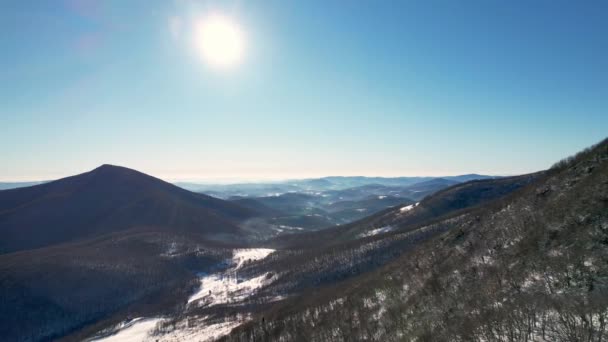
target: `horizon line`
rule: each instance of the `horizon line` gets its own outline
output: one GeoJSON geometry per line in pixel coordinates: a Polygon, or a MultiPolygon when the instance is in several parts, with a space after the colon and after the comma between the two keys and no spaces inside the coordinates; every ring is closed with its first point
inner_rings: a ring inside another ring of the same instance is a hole
{"type": "MultiPolygon", "coordinates": [[[[332,174],[324,176],[316,176],[276,177],[261,178],[249,177],[226,177],[186,178],[179,178],[163,177],[133,169],[134,170],[157,178],[172,184],[185,183],[212,185],[252,184],[253,183],[275,183],[299,181],[332,178],[349,178],[353,177],[372,178],[394,179],[401,178],[439,178],[454,177],[470,175],[476,175],[494,177],[504,177],[515,176],[534,172],[508,174],[479,173],[475,172],[451,174],[444,174],[439,176],[433,175],[404,175],[396,176],[374,175],[355,174],[345,175],[340,175],[332,174]]],[[[82,173],[76,173],[57,178],[37,179],[28,179],[8,180],[0,179],[0,183],[8,184],[29,183],[46,183],[81,174],[82,173]]]]}

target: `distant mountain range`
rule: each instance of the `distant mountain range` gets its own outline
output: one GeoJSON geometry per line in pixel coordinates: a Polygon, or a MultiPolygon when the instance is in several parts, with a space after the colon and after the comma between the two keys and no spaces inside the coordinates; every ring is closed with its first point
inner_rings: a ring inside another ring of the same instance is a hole
{"type": "Polygon", "coordinates": [[[0,190],[6,190],[15,188],[19,188],[32,186],[41,184],[47,182],[45,181],[36,181],[32,182],[0,182],[0,190]]]}
{"type": "MultiPolygon", "coordinates": [[[[275,217],[274,222],[281,225],[296,225],[298,221],[306,228],[321,228],[335,224],[348,222],[398,204],[408,204],[438,190],[457,183],[459,179],[492,178],[488,176],[468,175],[445,178],[411,177],[390,178],[350,177],[331,177],[273,184],[251,184],[226,186],[224,197],[234,191],[247,192],[245,197],[231,197],[229,202],[201,194],[192,193],[156,178],[123,167],[104,165],[94,170],[80,175],[34,185],[23,182],[24,187],[0,191],[0,233],[3,237],[0,243],[0,253],[4,253],[43,247],[114,232],[127,231],[132,229],[161,231],[169,229],[175,232],[198,234],[212,240],[228,240],[248,235],[238,224],[254,217],[275,217]],[[254,197],[250,192],[287,190],[291,189],[279,196],[254,197]]],[[[217,189],[225,186],[213,186],[217,189]]]]}
{"type": "Polygon", "coordinates": [[[435,192],[466,180],[477,179],[494,179],[498,177],[471,174],[444,178],[426,177],[401,177],[393,178],[371,177],[330,177],[271,183],[216,185],[179,184],[184,187],[234,202],[240,205],[263,213],[264,220],[255,222],[255,230],[259,233],[266,231],[263,235],[273,234],[277,235],[304,230],[316,230],[339,224],[346,224],[394,206],[411,204],[435,192]]]}
{"type": "Polygon", "coordinates": [[[179,186],[192,191],[205,193],[220,198],[227,198],[233,196],[252,196],[257,197],[278,195],[289,192],[312,193],[321,191],[338,190],[343,190],[372,184],[390,187],[404,187],[427,181],[431,182],[441,179],[445,181],[453,181],[453,184],[478,179],[496,178],[496,176],[481,175],[475,174],[468,174],[466,175],[439,177],[375,177],[353,176],[346,177],[334,176],[320,178],[279,181],[273,182],[246,183],[234,184],[208,184],[188,182],[176,182],[175,184],[179,186]]]}
{"type": "MultiPolygon", "coordinates": [[[[287,192],[323,190],[337,190],[361,186],[371,184],[400,187],[438,179],[442,179],[455,182],[455,183],[478,179],[495,178],[499,176],[493,176],[474,174],[439,177],[366,177],[362,176],[344,177],[333,176],[314,179],[309,179],[293,180],[270,182],[253,182],[229,184],[218,184],[208,183],[186,182],[179,181],[174,184],[185,189],[197,192],[220,193],[227,192],[226,196],[238,196],[234,192],[246,193],[251,196],[264,196],[284,193],[287,192]]],[[[5,190],[32,186],[50,182],[48,181],[32,181],[30,182],[0,182],[0,190],[5,190]]]]}
{"type": "MultiPolygon", "coordinates": [[[[129,172],[123,168],[105,165],[89,173],[54,182],[4,183],[6,187],[23,188],[19,191],[0,195],[0,213],[19,207],[4,223],[0,222],[0,230],[4,230],[6,237],[0,244],[0,251],[11,251],[93,236],[97,228],[106,231],[128,229],[138,225],[140,229],[170,225],[175,228],[186,229],[188,224],[195,225],[197,215],[202,219],[206,214],[181,213],[177,218],[189,217],[190,222],[171,222],[171,201],[192,201],[192,194],[172,188],[165,182],[152,185],[147,189],[129,180],[129,172]],[[61,210],[66,214],[61,217],[52,217],[47,224],[56,227],[52,230],[37,231],[31,227],[40,227],[40,220],[48,220],[47,213],[38,211],[39,206],[49,211],[61,210]],[[92,181],[99,183],[108,182],[103,189],[83,189],[86,193],[71,190],[93,174],[97,179],[92,181]],[[150,208],[152,204],[160,207],[147,218],[137,214],[137,206],[150,208]],[[120,197],[120,202],[98,203],[96,199],[107,196],[120,197]],[[3,197],[24,199],[11,203],[3,201],[3,197]],[[128,222],[130,217],[138,217],[140,222],[128,222]],[[82,223],[95,221],[83,230],[82,223]],[[26,238],[20,242],[23,232],[29,232],[26,238]],[[87,207],[84,203],[94,201],[95,205],[87,207]],[[62,217],[70,217],[66,222],[61,222],[62,217]],[[129,183],[129,187],[124,187],[120,183],[129,183]],[[32,185],[46,185],[42,189],[32,185]],[[155,198],[147,194],[155,191],[155,198]],[[83,207],[75,207],[73,203],[78,203],[83,207]],[[13,230],[20,226],[18,234],[13,230]],[[102,190],[113,191],[105,194],[102,190]],[[22,207],[25,202],[31,203],[22,207]]],[[[241,213],[236,221],[257,217],[263,218],[243,226],[248,232],[238,232],[233,219],[220,222],[205,220],[207,228],[222,227],[221,235],[218,230],[215,238],[228,238],[230,234],[249,235],[258,239],[266,236],[292,232],[303,229],[319,229],[338,224],[345,224],[393,206],[415,202],[437,191],[465,180],[495,178],[490,176],[472,174],[444,178],[422,177],[401,177],[393,178],[371,177],[330,177],[282,182],[221,185],[206,185],[187,183],[176,183],[184,188],[231,201],[243,210],[247,209],[251,211],[247,218],[241,213]]],[[[199,210],[194,207],[177,205],[180,210],[199,210]]],[[[199,200],[214,201],[209,197],[199,196],[199,200]]]]}

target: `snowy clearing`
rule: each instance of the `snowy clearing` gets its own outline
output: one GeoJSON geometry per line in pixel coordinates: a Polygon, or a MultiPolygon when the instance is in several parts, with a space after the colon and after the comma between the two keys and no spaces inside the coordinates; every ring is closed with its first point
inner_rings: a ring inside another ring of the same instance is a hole
{"type": "Polygon", "coordinates": [[[238,277],[238,270],[243,267],[245,263],[264,258],[276,250],[263,248],[254,248],[252,249],[237,249],[233,251],[232,264],[235,266],[223,272],[209,275],[203,275],[200,279],[201,284],[199,290],[189,298],[188,303],[204,299],[200,304],[207,305],[212,305],[221,304],[244,300],[262,286],[274,280],[266,275],[262,275],[251,279],[242,279],[238,277]]]}

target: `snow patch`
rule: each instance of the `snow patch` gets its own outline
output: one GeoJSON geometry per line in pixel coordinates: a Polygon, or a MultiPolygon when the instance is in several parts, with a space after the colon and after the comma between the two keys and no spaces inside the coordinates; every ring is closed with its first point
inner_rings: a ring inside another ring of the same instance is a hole
{"type": "Polygon", "coordinates": [[[383,233],[389,232],[395,229],[391,226],[385,226],[383,227],[374,229],[370,231],[366,232],[363,233],[358,236],[363,237],[371,236],[383,233]]]}
{"type": "Polygon", "coordinates": [[[258,289],[274,280],[274,279],[267,274],[250,279],[244,281],[238,278],[235,271],[235,273],[212,274],[201,278],[201,286],[199,291],[189,298],[188,303],[199,301],[201,305],[211,306],[221,304],[239,302],[252,295],[258,289]]]}
{"type": "Polygon", "coordinates": [[[304,230],[304,228],[295,226],[280,225],[278,226],[282,229],[293,230],[304,230]]]}
{"type": "Polygon", "coordinates": [[[409,211],[415,207],[418,206],[419,202],[417,202],[417,203],[405,206],[400,209],[400,212],[405,212],[409,211]]]}
{"type": "Polygon", "coordinates": [[[262,259],[266,257],[270,254],[275,251],[274,249],[260,248],[254,248],[250,249],[235,249],[233,253],[233,259],[232,257],[233,262],[237,264],[236,268],[238,269],[243,266],[245,262],[258,260],[262,259]]]}
{"type": "Polygon", "coordinates": [[[155,340],[150,336],[156,326],[163,319],[157,318],[137,318],[133,320],[120,325],[120,330],[115,334],[97,339],[93,339],[92,341],[114,342],[139,342],[151,340],[151,341],[155,340]]]}
{"type": "Polygon", "coordinates": [[[189,326],[185,325],[176,327],[176,329],[163,335],[155,336],[155,341],[163,342],[186,341],[214,341],[221,337],[229,334],[232,330],[234,328],[241,324],[244,320],[235,320],[209,324],[207,324],[203,321],[193,326],[189,326]]]}

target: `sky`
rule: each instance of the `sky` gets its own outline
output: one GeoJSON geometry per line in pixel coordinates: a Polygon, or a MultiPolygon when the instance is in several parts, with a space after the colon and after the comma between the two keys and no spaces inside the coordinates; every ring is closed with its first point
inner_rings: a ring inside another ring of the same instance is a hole
{"type": "Polygon", "coordinates": [[[84,172],[106,163],[126,166],[169,180],[252,180],[315,177],[333,175],[403,176],[434,176],[473,173],[508,175],[540,170],[608,136],[608,1],[379,1],[285,0],[220,1],[90,0],[0,1],[0,181],[48,180],[84,172]],[[228,67],[217,67],[201,56],[196,25],[212,15],[221,15],[239,29],[243,43],[239,62],[228,67]]]}

